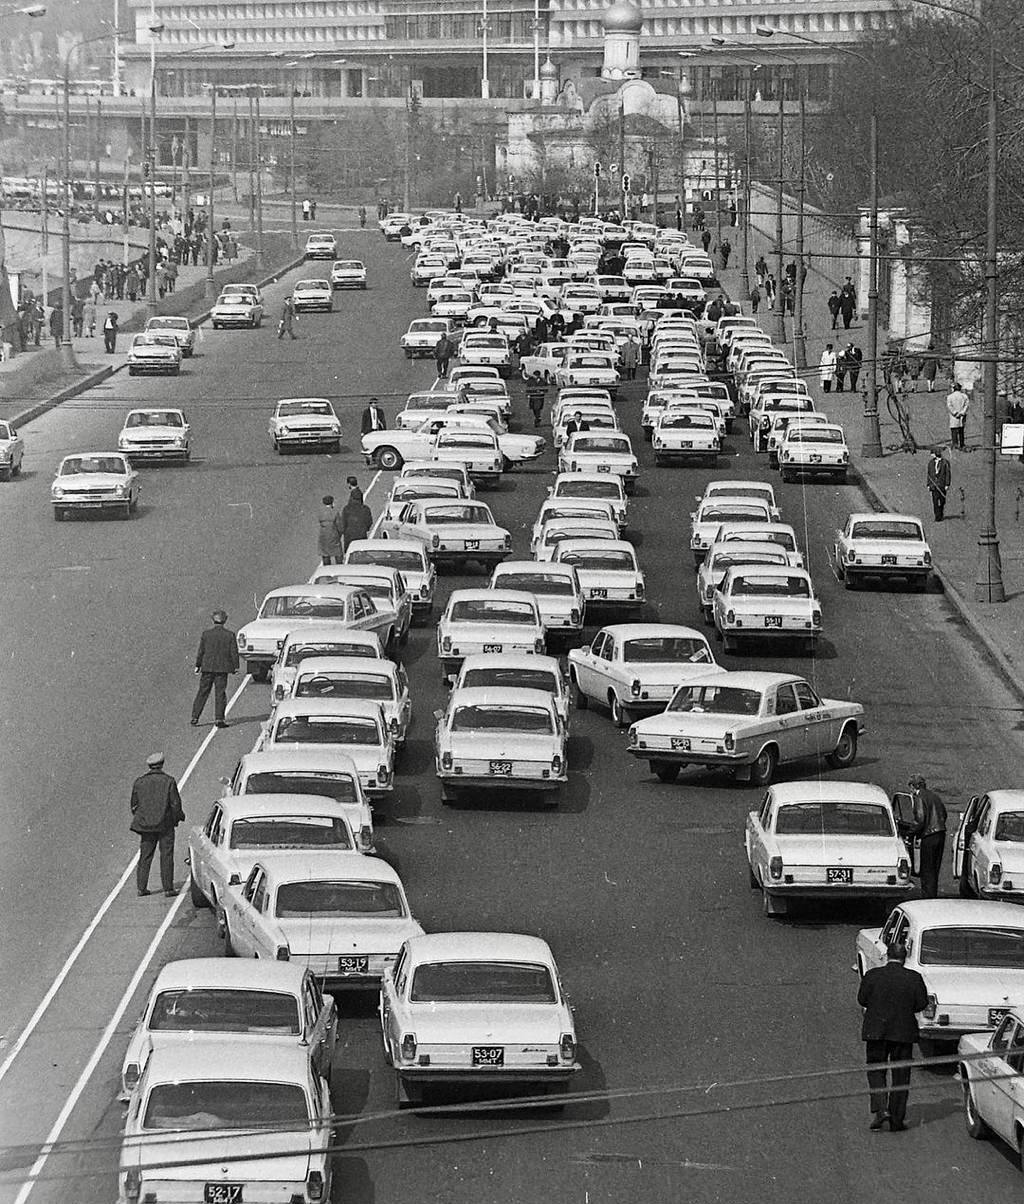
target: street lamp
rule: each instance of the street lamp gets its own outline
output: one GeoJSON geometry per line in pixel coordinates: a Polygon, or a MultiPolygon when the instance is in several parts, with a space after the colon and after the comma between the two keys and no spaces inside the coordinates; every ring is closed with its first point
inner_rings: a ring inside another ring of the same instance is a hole
{"type": "Polygon", "coordinates": [[[477,27],[482,36],[482,62],[481,99],[489,99],[488,56],[488,36],[489,24],[487,12],[487,0],[482,0],[482,15],[477,27]]]}

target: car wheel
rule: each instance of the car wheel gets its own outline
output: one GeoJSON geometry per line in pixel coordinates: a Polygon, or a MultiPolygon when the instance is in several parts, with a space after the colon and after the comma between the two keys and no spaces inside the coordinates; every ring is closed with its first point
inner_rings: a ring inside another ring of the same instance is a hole
{"type": "Polygon", "coordinates": [[[54,520],[57,522],[61,522],[65,520],[66,512],[62,507],[54,507],[54,520]]]}
{"type": "Polygon", "coordinates": [[[199,909],[206,909],[210,907],[209,901],[200,889],[193,873],[190,872],[189,883],[189,888],[190,898],[194,908],[199,909]]]}
{"type": "Polygon", "coordinates": [[[134,377],[137,373],[135,367],[129,366],[128,372],[130,377],[134,377]]]}
{"type": "Polygon", "coordinates": [[[589,706],[589,700],[587,696],[581,689],[575,676],[572,676],[571,680],[573,701],[575,709],[580,710],[587,710],[589,706]]]}
{"type": "Polygon", "coordinates": [[[857,753],[857,735],[856,726],[847,723],[841,734],[834,750],[825,757],[830,768],[839,769],[845,768],[853,764],[857,753]]]}
{"type": "Polygon", "coordinates": [[[768,745],[763,748],[750,768],[750,781],[752,785],[761,786],[769,784],[772,780],[778,765],[778,752],[774,745],[768,745]]]}
{"type": "Polygon", "coordinates": [[[330,451],[334,454],[340,454],[341,450],[341,441],[336,439],[330,446],[330,451]]]}
{"type": "Polygon", "coordinates": [[[788,910],[788,901],[784,898],[779,898],[771,895],[766,891],[762,891],[762,898],[763,912],[766,917],[778,917],[786,915],[788,910]]]}
{"type": "Polygon", "coordinates": [[[722,649],[724,653],[733,653],[736,649],[736,642],[733,636],[722,633],[722,649]]]}
{"type": "Polygon", "coordinates": [[[981,1140],[987,1137],[990,1131],[988,1126],[982,1118],[979,1112],[970,1081],[962,1069],[963,1083],[964,1113],[967,1132],[970,1137],[976,1140],[981,1140]]]}
{"type": "Polygon", "coordinates": [[[849,570],[846,570],[843,576],[843,582],[846,590],[853,591],[859,588],[860,584],[860,578],[849,570]]]}
{"type": "Polygon", "coordinates": [[[748,867],[749,885],[752,890],[757,890],[761,889],[761,884],[758,878],[755,874],[753,868],[748,861],[748,867]]]}
{"type": "Polygon", "coordinates": [[[615,727],[621,729],[627,727],[632,720],[627,710],[622,704],[617,695],[613,691],[609,693],[609,704],[612,721],[615,727]]]}
{"type": "Polygon", "coordinates": [[[264,664],[250,662],[246,662],[246,668],[247,672],[255,683],[262,683],[267,681],[269,676],[269,666],[264,664]]]}
{"type": "Polygon", "coordinates": [[[701,609],[704,623],[710,625],[714,622],[713,609],[710,607],[706,607],[702,606],[701,609]]]}
{"type": "Polygon", "coordinates": [[[922,1058],[927,1059],[937,1056],[938,1050],[937,1044],[932,1038],[919,1037],[919,1047],[922,1058]]]}
{"type": "Polygon", "coordinates": [[[402,456],[395,448],[389,447],[385,447],[377,450],[375,454],[375,459],[378,466],[381,470],[391,471],[399,469],[403,462],[402,456]]]}
{"type": "Polygon", "coordinates": [[[836,576],[839,581],[843,581],[845,577],[845,567],[843,562],[837,545],[833,545],[833,562],[836,576]]]}
{"type": "Polygon", "coordinates": [[[975,893],[965,867],[958,880],[958,894],[960,898],[970,899],[975,897],[975,893]]]}
{"type": "Polygon", "coordinates": [[[443,806],[451,806],[456,802],[457,796],[455,790],[443,782],[440,787],[440,800],[443,806]]]}
{"type": "Polygon", "coordinates": [[[124,504],[122,512],[122,516],[125,520],[132,518],[133,508],[133,503],[129,501],[124,504]]]}
{"type": "Polygon", "coordinates": [[[661,783],[671,784],[676,781],[681,767],[679,764],[670,762],[652,760],[649,763],[651,770],[661,783]]]}
{"type": "Polygon", "coordinates": [[[224,957],[231,958],[238,956],[232,942],[229,928],[225,921],[224,930],[224,957]]]}

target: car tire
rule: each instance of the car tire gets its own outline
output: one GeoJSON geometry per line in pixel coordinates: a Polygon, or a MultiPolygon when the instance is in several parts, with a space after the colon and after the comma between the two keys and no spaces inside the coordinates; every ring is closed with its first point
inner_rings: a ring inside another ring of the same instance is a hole
{"type": "Polygon", "coordinates": [[[736,643],[735,638],[727,634],[722,633],[721,637],[723,654],[724,653],[730,654],[736,651],[736,643]]]}
{"type": "Polygon", "coordinates": [[[778,765],[778,752],[774,745],[766,745],[761,751],[756,759],[750,766],[750,784],[756,786],[765,786],[771,783],[778,765]]]}
{"type": "Polygon", "coordinates": [[[207,909],[211,906],[209,901],[199,887],[194,875],[194,873],[190,872],[189,881],[189,893],[192,904],[195,909],[207,909]]]}
{"type": "Polygon", "coordinates": [[[628,710],[621,702],[617,695],[614,691],[610,691],[608,699],[612,722],[616,728],[621,729],[628,727],[632,720],[628,710]]]}
{"type": "Polygon", "coordinates": [[[6,467],[0,468],[0,482],[8,482],[15,473],[13,467],[6,467]]]}
{"type": "Polygon", "coordinates": [[[246,662],[246,670],[254,682],[259,683],[263,683],[268,680],[270,667],[268,665],[250,662],[246,662]]]}
{"type": "Polygon", "coordinates": [[[400,453],[395,448],[389,447],[378,448],[374,456],[375,462],[380,469],[386,471],[395,471],[400,469],[403,463],[403,459],[400,453]]]}
{"type": "Polygon", "coordinates": [[[714,617],[713,608],[701,606],[702,618],[704,623],[708,625],[712,625],[714,621],[714,617]]]}
{"type": "Polygon", "coordinates": [[[57,522],[61,522],[65,521],[66,515],[65,509],[61,507],[54,507],[54,520],[57,522]]]}
{"type": "Polygon", "coordinates": [[[121,512],[121,517],[126,520],[132,519],[133,509],[133,503],[129,501],[125,503],[121,512]]]}
{"type": "Polygon", "coordinates": [[[673,783],[677,780],[679,772],[682,766],[677,763],[654,760],[649,762],[652,773],[657,777],[660,782],[667,784],[673,783]]]}
{"type": "Polygon", "coordinates": [[[832,752],[826,755],[827,764],[834,769],[841,769],[846,768],[853,764],[856,758],[858,738],[855,725],[847,724],[842,731],[836,746],[832,752]]]}
{"type": "Polygon", "coordinates": [[[989,1136],[990,1131],[989,1127],[980,1115],[970,1081],[965,1072],[961,1070],[964,1105],[964,1114],[967,1133],[973,1140],[982,1140],[989,1136]]]}
{"type": "Polygon", "coordinates": [[[581,689],[574,674],[571,679],[573,702],[575,709],[582,711],[587,710],[589,706],[589,700],[587,696],[581,689]]]}
{"type": "Polygon", "coordinates": [[[340,440],[336,440],[331,444],[329,445],[329,449],[332,454],[340,454],[342,445],[340,440]]]}
{"type": "Polygon", "coordinates": [[[128,373],[131,378],[137,375],[136,369],[133,366],[129,366],[128,373]]]}
{"type": "Polygon", "coordinates": [[[975,897],[975,893],[969,877],[966,872],[962,872],[958,879],[958,897],[965,899],[970,899],[975,897]]]}
{"type": "Polygon", "coordinates": [[[224,957],[229,958],[235,958],[237,954],[232,942],[229,928],[225,921],[224,932],[224,957]]]}
{"type": "Polygon", "coordinates": [[[854,591],[860,588],[860,577],[847,569],[843,575],[844,588],[849,591],[854,591]]]}
{"type": "Polygon", "coordinates": [[[753,867],[748,863],[748,869],[749,885],[752,890],[761,890],[761,885],[760,881],[754,872],[753,867]]]}
{"type": "Polygon", "coordinates": [[[771,895],[766,891],[762,890],[762,902],[763,912],[766,917],[774,918],[785,916],[788,911],[788,901],[784,898],[779,898],[771,895]]]}

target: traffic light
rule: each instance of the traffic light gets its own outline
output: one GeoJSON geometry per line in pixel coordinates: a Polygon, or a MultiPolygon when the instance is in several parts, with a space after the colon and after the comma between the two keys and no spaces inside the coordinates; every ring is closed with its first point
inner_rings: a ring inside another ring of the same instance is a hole
{"type": "Polygon", "coordinates": [[[621,179],[621,186],[623,193],[629,193],[631,188],[631,183],[629,173],[623,173],[621,179]]]}
{"type": "Polygon", "coordinates": [[[601,166],[600,162],[595,162],[593,172],[595,178],[599,178],[601,175],[601,166]]]}

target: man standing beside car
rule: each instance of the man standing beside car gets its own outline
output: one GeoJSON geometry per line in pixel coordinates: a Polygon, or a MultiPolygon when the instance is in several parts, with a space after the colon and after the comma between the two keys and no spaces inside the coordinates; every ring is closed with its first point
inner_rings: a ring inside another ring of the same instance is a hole
{"type": "Polygon", "coordinates": [[[149,896],[148,882],[152,860],[158,844],[160,849],[160,868],[162,888],[166,896],[174,898],[173,863],[175,827],[185,819],[176,780],[163,771],[164,753],[153,753],[147,759],[147,772],[135,780],[131,791],[130,806],[132,817],[131,830],[140,836],[140,849],[136,875],[138,897],[149,896]]]}
{"type": "Polygon", "coordinates": [[[199,686],[192,706],[191,725],[196,727],[212,688],[214,693],[215,711],[215,727],[226,728],[226,689],[228,676],[239,670],[239,659],[236,634],[225,627],[227,615],[222,609],[212,613],[213,626],[202,632],[196,656],[195,671],[200,677],[199,686]]]}
{"type": "Polygon", "coordinates": [[[916,835],[920,837],[920,875],[922,898],[938,898],[938,883],[945,845],[947,821],[946,809],[940,796],[928,788],[926,780],[921,775],[914,775],[908,781],[913,797],[914,814],[917,821],[916,835]]]}

